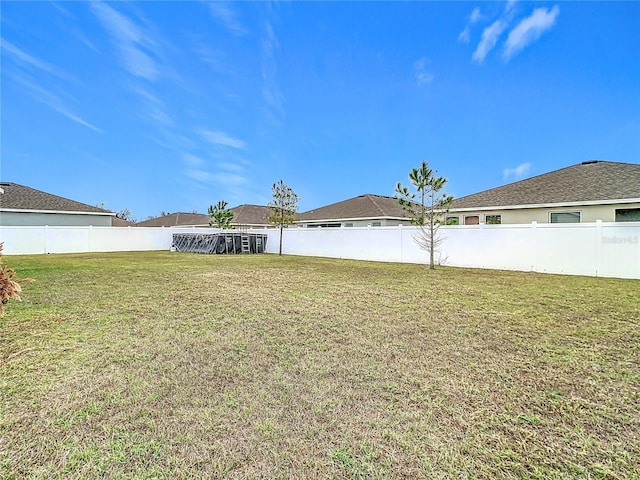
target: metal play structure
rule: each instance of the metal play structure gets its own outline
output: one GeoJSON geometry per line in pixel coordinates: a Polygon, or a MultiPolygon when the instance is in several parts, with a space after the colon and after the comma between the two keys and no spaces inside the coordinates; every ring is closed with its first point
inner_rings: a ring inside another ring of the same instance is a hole
{"type": "Polygon", "coordinates": [[[173,234],[172,247],[181,252],[187,252],[211,254],[236,254],[265,253],[267,238],[267,234],[261,234],[241,232],[221,232],[219,233],[187,233],[173,234]]]}

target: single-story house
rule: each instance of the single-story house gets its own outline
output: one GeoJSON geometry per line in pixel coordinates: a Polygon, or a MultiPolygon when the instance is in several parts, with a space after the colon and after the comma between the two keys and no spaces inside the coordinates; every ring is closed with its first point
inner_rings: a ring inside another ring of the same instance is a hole
{"type": "MultiPolygon", "coordinates": [[[[235,228],[266,228],[272,225],[268,222],[269,208],[265,206],[251,205],[240,205],[229,209],[233,214],[233,218],[230,224],[235,228]]],[[[186,213],[180,212],[165,215],[136,223],[135,226],[140,227],[156,227],[185,226],[208,227],[211,219],[209,215],[196,213],[186,213]]]]}
{"type": "Polygon", "coordinates": [[[573,223],[601,221],[612,222],[640,221],[640,164],[634,164],[608,161],[590,160],[554,171],[463,197],[454,200],[447,214],[447,223],[451,225],[498,224],[521,224],[535,221],[539,223],[573,223]]]}
{"type": "Polygon", "coordinates": [[[393,226],[401,224],[409,225],[410,219],[396,198],[371,194],[366,194],[301,213],[297,217],[296,222],[298,226],[310,228],[345,227],[366,227],[393,226]]]}
{"type": "Polygon", "coordinates": [[[5,226],[93,226],[112,226],[112,221],[116,214],[109,211],[15,183],[7,182],[0,182],[0,225],[5,226]]]}
{"type": "Polygon", "coordinates": [[[168,214],[142,221],[135,223],[134,227],[160,227],[183,226],[187,226],[208,227],[210,219],[209,215],[194,213],[177,212],[175,213],[168,214]]]}

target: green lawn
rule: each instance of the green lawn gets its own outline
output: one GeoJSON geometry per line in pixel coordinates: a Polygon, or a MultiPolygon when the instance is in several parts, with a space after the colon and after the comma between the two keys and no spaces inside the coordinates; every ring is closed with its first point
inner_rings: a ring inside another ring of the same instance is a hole
{"type": "Polygon", "coordinates": [[[4,257],[19,276],[36,280],[23,288],[23,303],[10,302],[0,322],[0,478],[416,478],[443,479],[543,478],[640,479],[640,281],[445,268],[431,272],[423,266],[267,255],[213,256],[163,252],[129,253],[4,257]]]}

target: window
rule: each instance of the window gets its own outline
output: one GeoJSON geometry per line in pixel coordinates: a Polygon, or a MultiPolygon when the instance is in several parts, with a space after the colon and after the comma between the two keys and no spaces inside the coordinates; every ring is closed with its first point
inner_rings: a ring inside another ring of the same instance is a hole
{"type": "Polygon", "coordinates": [[[372,222],[371,226],[374,227],[380,227],[381,225],[381,221],[375,221],[373,222],[372,222]]]}
{"type": "Polygon", "coordinates": [[[581,213],[578,211],[574,211],[570,212],[550,212],[550,223],[580,223],[581,219],[581,213]]]}
{"type": "Polygon", "coordinates": [[[445,222],[446,225],[459,225],[460,221],[458,216],[447,216],[445,222]]]}
{"type": "Polygon", "coordinates": [[[344,226],[347,227],[353,227],[353,223],[345,223],[344,226]]]}
{"type": "Polygon", "coordinates": [[[470,216],[465,216],[464,219],[464,224],[467,225],[478,225],[479,223],[479,216],[477,215],[472,215],[470,216]]]}
{"type": "Polygon", "coordinates": [[[640,208],[630,208],[626,209],[615,209],[615,222],[640,222],[640,208]]]}
{"type": "Polygon", "coordinates": [[[501,215],[485,215],[485,223],[494,225],[497,224],[501,224],[501,215]]]}

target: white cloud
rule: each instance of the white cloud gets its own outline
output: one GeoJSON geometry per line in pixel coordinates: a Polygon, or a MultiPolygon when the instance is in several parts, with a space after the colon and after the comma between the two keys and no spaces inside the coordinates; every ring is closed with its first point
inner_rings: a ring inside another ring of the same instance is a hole
{"type": "Polygon", "coordinates": [[[503,177],[505,181],[511,178],[518,179],[522,178],[528,174],[532,165],[529,163],[523,163],[512,169],[507,169],[503,170],[503,177]]]}
{"type": "Polygon", "coordinates": [[[141,109],[138,113],[141,118],[152,123],[156,123],[164,127],[173,128],[175,123],[171,116],[167,112],[165,103],[155,95],[139,85],[132,84],[129,88],[143,99],[145,108],[141,109]]]}
{"type": "Polygon", "coordinates": [[[0,39],[0,48],[5,51],[6,54],[16,62],[24,66],[34,67],[38,69],[63,79],[70,79],[70,76],[66,73],[54,66],[27,53],[11,43],[3,39],[0,39]]]}
{"type": "Polygon", "coordinates": [[[245,150],[246,146],[245,142],[239,139],[233,137],[221,131],[214,131],[202,130],[201,133],[204,138],[211,143],[217,145],[241,150],[245,150]]]}
{"type": "Polygon", "coordinates": [[[244,27],[238,19],[235,11],[229,2],[216,1],[208,3],[210,12],[215,19],[226,28],[237,35],[244,35],[248,33],[247,29],[244,27]]]}
{"type": "Polygon", "coordinates": [[[472,56],[473,60],[479,63],[483,62],[487,55],[495,46],[501,34],[503,33],[507,26],[506,22],[502,19],[498,19],[489,26],[484,29],[482,35],[481,40],[478,45],[472,56]]]}
{"type": "Polygon", "coordinates": [[[242,173],[246,170],[243,166],[236,164],[228,162],[218,162],[215,166],[220,169],[225,170],[232,172],[242,173]]]}
{"type": "Polygon", "coordinates": [[[207,182],[212,179],[212,175],[207,171],[195,168],[192,168],[185,171],[186,176],[195,180],[202,182],[207,182]]]}
{"type": "Polygon", "coordinates": [[[186,164],[190,165],[195,167],[204,165],[205,161],[201,158],[191,154],[186,153],[181,156],[186,164]]]}
{"type": "Polygon", "coordinates": [[[540,38],[543,33],[553,27],[559,13],[559,8],[556,4],[552,9],[540,8],[536,8],[530,16],[522,20],[509,34],[504,46],[503,57],[507,61],[530,44],[540,38]]]}
{"type": "Polygon", "coordinates": [[[27,92],[33,99],[46,105],[55,111],[75,122],[98,133],[103,133],[103,131],[94,125],[74,113],[72,109],[57,95],[35,83],[23,76],[18,74],[14,74],[10,77],[16,82],[25,88],[27,92]]]}
{"type": "Polygon", "coordinates": [[[284,105],[285,98],[280,89],[278,83],[278,68],[275,53],[280,46],[278,40],[270,22],[265,22],[264,34],[261,39],[262,47],[262,59],[261,57],[263,83],[262,90],[262,96],[269,110],[270,115],[276,120],[285,114],[284,105]]]}
{"type": "Polygon", "coordinates": [[[458,41],[465,43],[469,43],[470,41],[471,25],[475,24],[484,18],[480,11],[480,7],[476,7],[472,12],[469,17],[469,19],[465,28],[458,36],[458,41]]]}
{"type": "Polygon", "coordinates": [[[466,26],[464,30],[460,33],[458,37],[458,41],[465,43],[469,43],[470,41],[470,27],[466,26]]]}
{"type": "Polygon", "coordinates": [[[190,178],[199,182],[215,184],[224,187],[230,187],[239,186],[247,183],[248,179],[244,176],[236,173],[218,172],[213,173],[202,169],[194,168],[185,169],[185,175],[190,178]]]}
{"type": "Polygon", "coordinates": [[[470,23],[475,23],[479,21],[483,18],[481,14],[480,9],[479,7],[475,7],[470,16],[470,23]]]}
{"type": "Polygon", "coordinates": [[[427,66],[428,60],[426,57],[423,57],[415,61],[413,65],[415,77],[418,85],[424,85],[432,82],[435,76],[427,70],[427,66]]]}
{"type": "Polygon", "coordinates": [[[218,172],[213,174],[212,173],[212,178],[216,183],[228,186],[236,186],[245,184],[249,180],[244,176],[233,173],[228,173],[218,172]]]}
{"type": "Polygon", "coordinates": [[[155,60],[151,57],[152,49],[157,43],[130,19],[109,6],[101,2],[93,2],[91,5],[94,12],[100,20],[105,28],[112,37],[121,55],[124,68],[133,75],[154,81],[158,76],[158,70],[155,60]]]}

